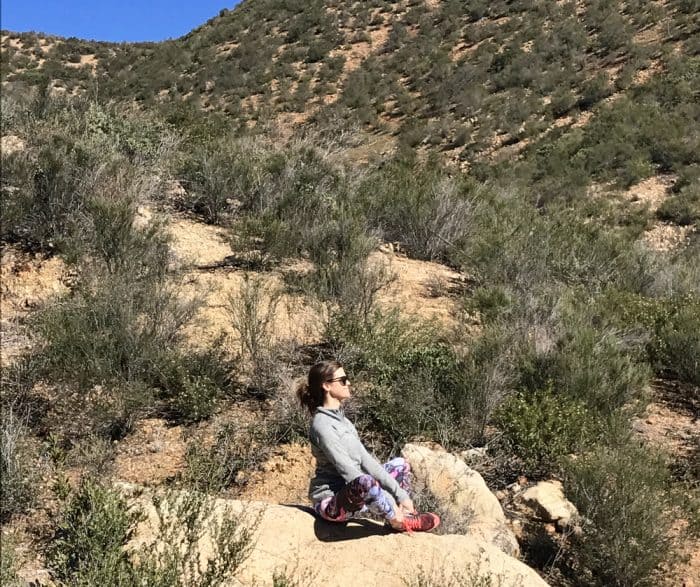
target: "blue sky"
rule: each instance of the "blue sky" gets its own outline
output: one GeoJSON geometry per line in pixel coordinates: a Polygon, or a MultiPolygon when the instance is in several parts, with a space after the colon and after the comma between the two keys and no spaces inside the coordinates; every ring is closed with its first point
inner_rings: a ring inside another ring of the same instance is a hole
{"type": "Polygon", "coordinates": [[[35,31],[55,35],[105,41],[157,41],[181,36],[215,16],[224,8],[232,9],[240,0],[0,0],[0,28],[17,32],[35,31]]]}

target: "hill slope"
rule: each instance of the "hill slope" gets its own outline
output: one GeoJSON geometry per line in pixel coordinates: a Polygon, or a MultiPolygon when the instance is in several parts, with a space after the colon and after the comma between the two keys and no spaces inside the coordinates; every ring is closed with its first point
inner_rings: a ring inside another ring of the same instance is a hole
{"type": "Polygon", "coordinates": [[[453,159],[472,160],[499,152],[504,159],[553,130],[574,132],[598,105],[628,95],[679,60],[686,61],[698,52],[698,18],[689,1],[673,0],[666,2],[613,1],[563,2],[530,0],[483,2],[404,0],[397,1],[345,2],[248,0],[232,11],[225,11],[180,39],[154,44],[113,44],[3,33],[3,81],[8,82],[46,83],[69,92],[87,91],[118,100],[136,100],[144,104],[189,102],[204,109],[224,112],[245,127],[274,120],[293,125],[308,122],[330,129],[359,123],[369,130],[392,133],[407,145],[427,144],[450,152],[453,159]]]}

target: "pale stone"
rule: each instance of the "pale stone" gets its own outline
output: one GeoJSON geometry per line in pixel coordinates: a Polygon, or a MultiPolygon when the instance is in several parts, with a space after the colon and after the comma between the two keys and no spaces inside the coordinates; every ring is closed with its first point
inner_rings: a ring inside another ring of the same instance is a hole
{"type": "Polygon", "coordinates": [[[575,506],[565,498],[560,481],[543,481],[528,489],[521,494],[518,499],[535,510],[537,515],[547,522],[554,522],[561,527],[567,526],[573,517],[579,515],[575,506]]]}
{"type": "MultiPolygon", "coordinates": [[[[363,586],[369,584],[380,584],[385,587],[402,586],[420,573],[432,578],[462,576],[485,581],[488,577],[501,587],[547,586],[534,570],[484,540],[478,535],[440,535],[428,533],[395,533],[377,523],[366,520],[337,524],[322,521],[302,507],[212,499],[212,519],[219,520],[232,516],[240,516],[248,520],[258,519],[252,551],[229,585],[272,585],[273,574],[283,572],[294,578],[312,577],[312,585],[363,586]]],[[[131,495],[130,502],[145,512],[145,519],[137,528],[135,537],[128,547],[137,554],[147,544],[153,543],[158,517],[150,493],[139,494],[132,486],[122,485],[122,491],[131,495]]],[[[206,534],[197,543],[202,562],[212,557],[211,536],[206,534]]]]}
{"type": "Polygon", "coordinates": [[[508,528],[503,510],[496,496],[490,491],[481,475],[466,465],[462,459],[443,450],[434,450],[426,446],[417,444],[407,444],[401,453],[409,462],[416,478],[438,499],[441,508],[457,518],[468,520],[469,534],[480,537],[487,542],[496,546],[511,556],[517,556],[519,552],[518,542],[512,531],[508,528]]]}

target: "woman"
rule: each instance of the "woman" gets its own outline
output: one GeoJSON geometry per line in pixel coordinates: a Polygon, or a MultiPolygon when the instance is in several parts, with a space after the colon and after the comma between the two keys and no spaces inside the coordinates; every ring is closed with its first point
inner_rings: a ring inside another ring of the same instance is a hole
{"type": "Polygon", "coordinates": [[[308,408],[313,417],[310,432],[312,450],[317,462],[316,474],[310,483],[309,496],[313,502],[315,511],[326,520],[340,522],[345,521],[355,513],[368,511],[383,517],[392,528],[399,531],[428,531],[437,527],[440,521],[437,515],[430,513],[417,514],[408,493],[409,463],[401,458],[397,458],[382,466],[364,447],[353,424],[344,416],[341,404],[351,396],[350,383],[342,365],[335,361],[323,361],[313,365],[308,375],[308,381],[300,383],[296,391],[299,401],[308,408]]]}

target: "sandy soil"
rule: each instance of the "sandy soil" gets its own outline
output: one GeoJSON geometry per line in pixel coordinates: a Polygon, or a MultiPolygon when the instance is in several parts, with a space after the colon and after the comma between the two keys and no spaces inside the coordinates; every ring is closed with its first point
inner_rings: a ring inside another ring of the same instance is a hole
{"type": "Polygon", "coordinates": [[[693,231],[693,226],[681,226],[669,223],[659,222],[644,233],[643,239],[649,248],[658,251],[670,251],[685,245],[689,242],[690,236],[693,231]]]}

